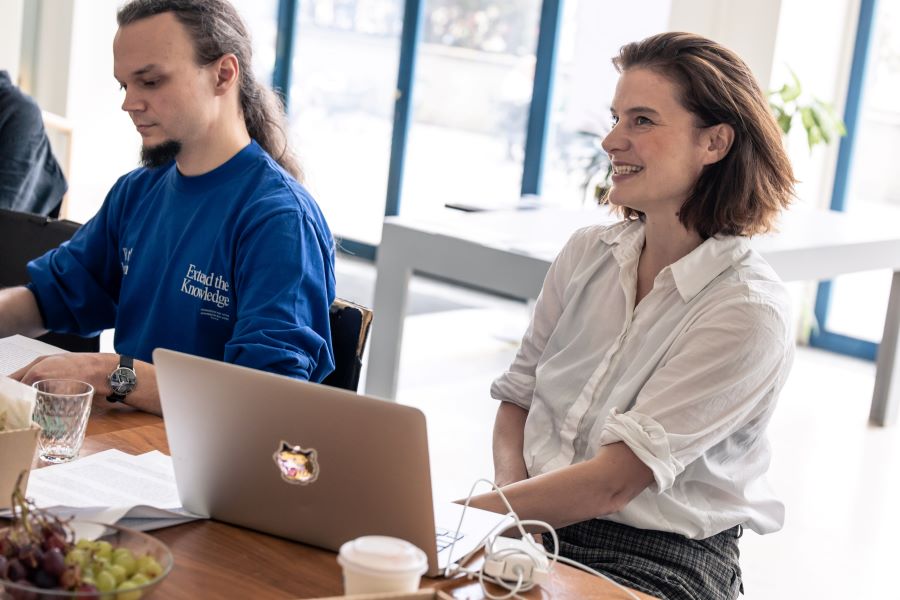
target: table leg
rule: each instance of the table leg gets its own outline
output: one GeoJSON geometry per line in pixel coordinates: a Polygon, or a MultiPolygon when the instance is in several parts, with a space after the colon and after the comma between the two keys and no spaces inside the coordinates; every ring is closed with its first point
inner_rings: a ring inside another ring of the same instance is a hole
{"type": "Polygon", "coordinates": [[[900,377],[900,364],[898,364],[897,347],[900,334],[900,271],[895,271],[893,275],[891,288],[882,339],[878,349],[875,384],[870,412],[870,421],[876,425],[883,426],[895,424],[898,414],[898,404],[900,404],[900,388],[894,380],[900,377]]]}
{"type": "Polygon", "coordinates": [[[369,347],[369,354],[365,388],[367,394],[393,400],[396,398],[398,376],[404,321],[406,313],[407,293],[412,270],[402,249],[398,247],[390,233],[390,227],[386,224],[383,231],[382,241],[378,250],[376,265],[377,270],[373,306],[372,338],[369,347]]]}

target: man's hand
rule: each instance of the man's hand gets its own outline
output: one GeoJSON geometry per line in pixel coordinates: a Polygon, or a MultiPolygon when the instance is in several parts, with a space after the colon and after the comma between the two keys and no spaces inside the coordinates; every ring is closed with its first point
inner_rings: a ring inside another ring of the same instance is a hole
{"type": "Polygon", "coordinates": [[[72,352],[39,357],[26,366],[11,374],[11,378],[30,386],[35,382],[46,379],[73,379],[87,382],[94,387],[95,395],[101,397],[109,394],[110,390],[107,377],[118,364],[118,356],[114,354],[98,353],[76,353],[72,352]]]}
{"type": "MultiPolygon", "coordinates": [[[[76,353],[72,352],[41,357],[9,376],[27,385],[43,379],[73,379],[87,382],[93,386],[95,398],[104,398],[112,393],[108,380],[109,374],[119,365],[119,355],[110,353],[76,353]]],[[[125,405],[153,414],[161,415],[155,370],[152,364],[135,359],[134,365],[138,383],[134,391],[126,397],[125,405]]]]}

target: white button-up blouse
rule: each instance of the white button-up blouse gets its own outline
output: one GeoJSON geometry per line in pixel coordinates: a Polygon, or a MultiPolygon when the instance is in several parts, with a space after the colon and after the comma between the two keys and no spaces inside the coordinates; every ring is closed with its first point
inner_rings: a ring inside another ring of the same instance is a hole
{"type": "Polygon", "coordinates": [[[784,510],[765,480],[771,453],[765,430],[792,363],[793,345],[789,296],[775,273],[743,237],[709,238],[688,255],[658,273],[651,292],[635,307],[638,261],[644,240],[644,225],[638,220],[586,228],[575,233],[549,269],[531,321],[512,365],[492,385],[491,396],[527,409],[523,457],[531,477],[591,458],[600,446],[622,441],[652,470],[655,481],[620,511],[603,518],[640,528],[675,532],[698,540],[740,524],[762,534],[777,531],[783,523],[784,510]]]}

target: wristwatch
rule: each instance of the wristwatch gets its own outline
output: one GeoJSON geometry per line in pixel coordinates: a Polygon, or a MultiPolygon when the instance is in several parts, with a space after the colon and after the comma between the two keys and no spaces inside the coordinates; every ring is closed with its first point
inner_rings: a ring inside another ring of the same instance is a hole
{"type": "Polygon", "coordinates": [[[137,380],[136,373],[134,369],[134,359],[128,356],[120,355],[119,360],[119,364],[115,370],[108,376],[108,382],[113,392],[106,398],[110,402],[124,402],[126,396],[134,390],[137,384],[137,380]]]}

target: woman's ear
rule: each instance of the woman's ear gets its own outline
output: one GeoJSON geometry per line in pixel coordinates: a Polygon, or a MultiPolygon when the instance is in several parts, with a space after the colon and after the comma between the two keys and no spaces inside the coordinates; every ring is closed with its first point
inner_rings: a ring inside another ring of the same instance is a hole
{"type": "Polygon", "coordinates": [[[713,164],[719,161],[727,155],[730,149],[734,139],[734,130],[731,125],[725,123],[722,123],[705,128],[704,133],[704,143],[706,147],[707,157],[705,164],[713,164]]]}

